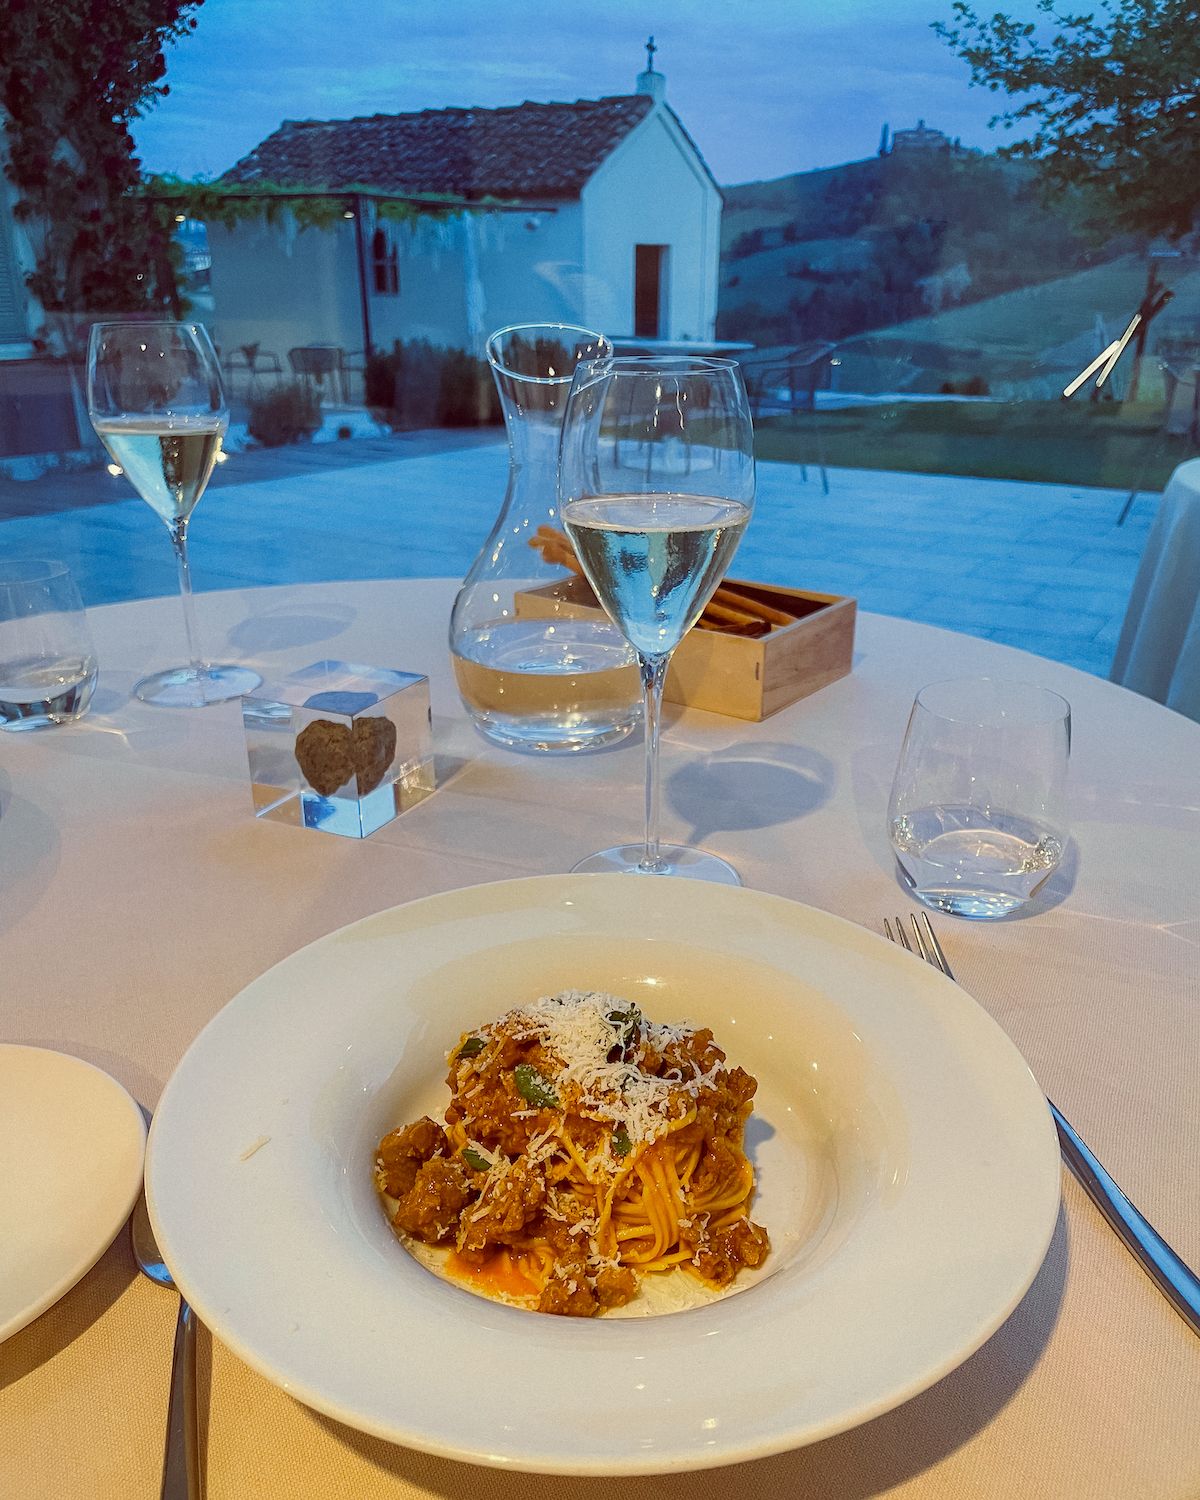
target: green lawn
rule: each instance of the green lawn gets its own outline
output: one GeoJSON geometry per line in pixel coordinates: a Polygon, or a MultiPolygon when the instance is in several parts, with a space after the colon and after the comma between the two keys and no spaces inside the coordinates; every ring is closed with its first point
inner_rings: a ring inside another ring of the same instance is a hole
{"type": "Polygon", "coordinates": [[[827,466],[949,474],[1143,490],[1160,490],[1175,467],[1194,453],[1188,438],[1164,434],[1161,403],[1125,408],[1115,403],[1092,403],[1085,399],[1068,402],[931,402],[865,406],[758,419],[756,423],[756,452],[759,459],[798,463],[824,462],[827,466]]]}

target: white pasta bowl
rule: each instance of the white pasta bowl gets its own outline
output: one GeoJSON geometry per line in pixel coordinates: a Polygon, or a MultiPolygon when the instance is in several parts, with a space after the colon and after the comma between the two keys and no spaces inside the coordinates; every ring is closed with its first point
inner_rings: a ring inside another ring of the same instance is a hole
{"type": "Polygon", "coordinates": [[[1055,1135],[1040,1088],[1002,1030],[951,982],[880,938],[828,914],[758,892],[671,880],[578,876],[508,881],[433,897],[362,920],[303,949],[250,984],[200,1033],[167,1086],[154,1119],[147,1161],[147,1195],[158,1242],[181,1290],[216,1334],[249,1364],[319,1412],[397,1443],[466,1461],[548,1473],[631,1474],[720,1465],[787,1450],[842,1431],[910,1399],[963,1361],[995,1331],[1025,1294],[1042,1261],[1057,1218],[1060,1172],[1055,1135]],[[433,1275],[406,1252],[388,1226],[371,1180],[376,1143],[387,1130],[445,1105],[446,1052],[463,1033],[534,997],[574,987],[632,998],[650,1018],[709,1026],[729,1057],[760,1080],[747,1142],[760,1182],[752,1217],[771,1232],[772,1255],[729,1296],[652,1318],[553,1318],[488,1301],[433,1275]]]}

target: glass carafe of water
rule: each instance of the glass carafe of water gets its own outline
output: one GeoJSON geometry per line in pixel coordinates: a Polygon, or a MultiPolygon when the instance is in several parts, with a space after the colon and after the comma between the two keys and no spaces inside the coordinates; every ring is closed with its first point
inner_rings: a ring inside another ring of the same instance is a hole
{"type": "Polygon", "coordinates": [[[634,658],[621,633],[605,618],[575,619],[571,597],[578,589],[568,568],[546,560],[535,543],[550,530],[562,534],[557,511],[557,460],[562,415],[577,362],[612,353],[604,336],[567,324],[529,324],[503,328],[488,338],[487,355],[499,391],[510,449],[509,479],[500,515],[458,592],[451,619],[449,643],[460,696],[479,733],[493,742],[514,750],[567,753],[605,746],[625,736],[640,719],[641,688],[634,658]]]}

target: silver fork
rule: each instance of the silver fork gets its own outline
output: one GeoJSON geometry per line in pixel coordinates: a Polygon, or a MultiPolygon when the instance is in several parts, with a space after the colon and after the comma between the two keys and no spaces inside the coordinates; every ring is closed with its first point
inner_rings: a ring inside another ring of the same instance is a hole
{"type": "MultiPolygon", "coordinates": [[[[1200,1334],[1200,1280],[1129,1200],[1053,1102],[1046,1099],[1057,1130],[1062,1155],[1084,1190],[1137,1260],[1193,1332],[1200,1334]]],[[[920,923],[914,913],[909,916],[914,942],[910,942],[901,917],[896,919],[894,932],[888,919],[883,921],[884,934],[891,940],[918,955],[953,981],[954,976],[927,914],[922,912],[920,923]]]]}

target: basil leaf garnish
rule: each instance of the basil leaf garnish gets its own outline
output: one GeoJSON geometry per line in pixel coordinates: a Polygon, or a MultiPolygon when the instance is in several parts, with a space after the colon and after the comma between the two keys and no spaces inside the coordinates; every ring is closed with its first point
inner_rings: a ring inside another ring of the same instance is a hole
{"type": "Polygon", "coordinates": [[[607,1057],[608,1062],[618,1062],[634,1040],[642,1022],[642,1014],[636,1006],[631,1005],[608,1012],[606,1018],[616,1034],[616,1040],[608,1052],[607,1057]]]}
{"type": "Polygon", "coordinates": [[[638,1007],[631,1005],[608,1012],[607,1019],[617,1032],[628,1038],[640,1025],[642,1021],[642,1015],[638,1007]]]}
{"type": "Polygon", "coordinates": [[[560,1102],[550,1085],[530,1064],[524,1063],[517,1065],[514,1071],[514,1080],[517,1091],[526,1101],[540,1108],[560,1108],[560,1102]]]}

